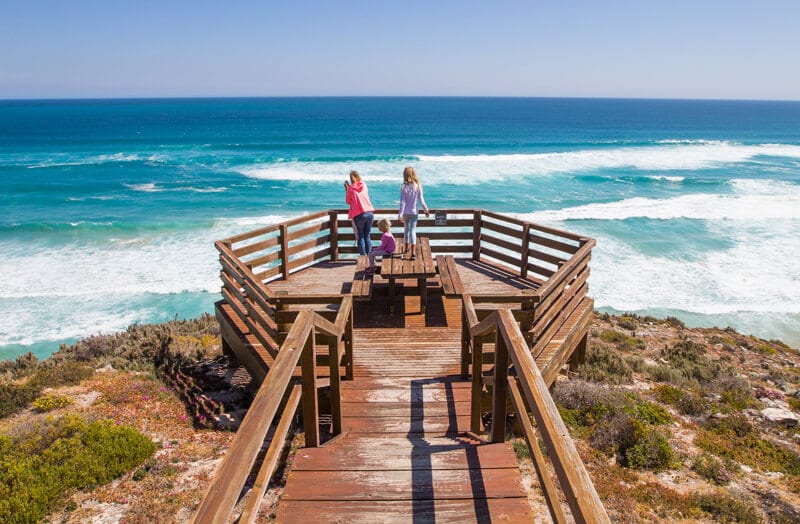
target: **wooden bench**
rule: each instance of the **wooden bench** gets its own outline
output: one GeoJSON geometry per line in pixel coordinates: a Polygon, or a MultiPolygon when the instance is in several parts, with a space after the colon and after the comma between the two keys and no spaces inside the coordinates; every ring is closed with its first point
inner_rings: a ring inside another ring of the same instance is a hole
{"type": "Polygon", "coordinates": [[[395,286],[395,279],[417,279],[420,298],[421,313],[425,313],[427,301],[427,289],[426,285],[427,279],[436,276],[436,268],[431,251],[428,237],[418,237],[415,261],[403,256],[385,257],[382,262],[380,274],[382,278],[389,280],[389,295],[390,311],[394,312],[395,286]]]}
{"type": "Polygon", "coordinates": [[[438,255],[436,258],[437,267],[440,277],[444,294],[449,297],[461,296],[464,291],[462,282],[453,255],[438,255]]]}
{"type": "Polygon", "coordinates": [[[368,266],[368,257],[365,255],[360,255],[357,260],[354,276],[351,288],[351,294],[354,300],[363,301],[370,300],[372,295],[372,288],[374,273],[367,273],[366,269],[368,266]]]}

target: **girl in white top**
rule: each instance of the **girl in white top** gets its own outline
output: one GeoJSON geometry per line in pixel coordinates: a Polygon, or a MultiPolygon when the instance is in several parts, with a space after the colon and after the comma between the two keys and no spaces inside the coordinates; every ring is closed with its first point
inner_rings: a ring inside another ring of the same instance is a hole
{"type": "Polygon", "coordinates": [[[404,238],[403,253],[408,252],[410,246],[410,259],[415,259],[416,239],[416,226],[418,218],[418,210],[417,203],[419,203],[425,213],[426,217],[429,216],[429,211],[424,199],[422,187],[416,174],[414,168],[409,166],[405,168],[403,174],[404,182],[401,188],[399,213],[398,214],[400,220],[404,226],[404,238]]]}

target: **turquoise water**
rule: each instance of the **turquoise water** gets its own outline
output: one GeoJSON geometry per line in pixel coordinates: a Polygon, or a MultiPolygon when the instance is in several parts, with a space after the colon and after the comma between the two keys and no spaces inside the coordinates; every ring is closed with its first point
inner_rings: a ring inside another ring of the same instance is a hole
{"type": "Polygon", "coordinates": [[[593,236],[599,241],[592,262],[591,292],[601,310],[677,316],[691,325],[722,325],[800,346],[800,102],[465,98],[276,98],[67,101],[0,101],[0,176],[4,199],[0,211],[0,359],[31,349],[42,357],[78,337],[124,329],[128,324],[189,317],[212,310],[220,286],[213,240],[310,211],[344,206],[341,182],[351,168],[363,173],[376,206],[395,207],[403,166],[414,165],[425,184],[427,202],[432,208],[484,207],[593,236]]]}

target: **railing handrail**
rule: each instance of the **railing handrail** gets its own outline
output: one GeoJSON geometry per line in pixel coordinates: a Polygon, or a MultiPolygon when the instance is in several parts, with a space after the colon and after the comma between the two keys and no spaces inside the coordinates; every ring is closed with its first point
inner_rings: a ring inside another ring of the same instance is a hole
{"type": "MultiPolygon", "coordinates": [[[[464,318],[470,322],[468,329],[471,338],[484,337],[492,332],[496,333],[493,392],[494,390],[491,439],[497,441],[505,439],[506,394],[510,383],[518,383],[535,419],[560,484],[576,522],[610,522],[609,518],[553,400],[539,369],[525,342],[525,338],[509,308],[497,309],[478,323],[471,296],[464,295],[464,318]],[[513,365],[516,377],[510,380],[508,375],[509,365],[513,365]]],[[[478,431],[480,410],[473,404],[480,401],[480,395],[475,388],[482,388],[482,354],[479,348],[473,346],[473,386],[472,431],[478,431]]],[[[558,509],[551,508],[551,513],[557,522],[558,509]]],[[[555,503],[548,495],[548,505],[555,503]]],[[[524,413],[517,413],[521,419],[524,413]]],[[[528,416],[526,409],[523,416],[528,416]]]]}
{"type": "MultiPolygon", "coordinates": [[[[316,382],[314,340],[317,332],[336,340],[337,344],[331,343],[331,347],[337,347],[345,335],[352,310],[352,301],[345,297],[333,323],[312,310],[304,310],[299,312],[270,369],[260,387],[248,411],[252,416],[245,417],[191,522],[203,523],[227,522],[232,512],[248,474],[254,463],[266,435],[291,384],[294,370],[303,359],[303,396],[304,421],[307,435],[311,432],[316,440],[312,444],[318,446],[316,406],[316,382]]],[[[340,412],[338,405],[339,354],[338,349],[330,355],[332,395],[331,404],[337,404],[335,411],[340,412]]],[[[334,424],[334,434],[341,429],[341,420],[334,424]]],[[[283,438],[278,434],[273,438],[283,438]]]]}

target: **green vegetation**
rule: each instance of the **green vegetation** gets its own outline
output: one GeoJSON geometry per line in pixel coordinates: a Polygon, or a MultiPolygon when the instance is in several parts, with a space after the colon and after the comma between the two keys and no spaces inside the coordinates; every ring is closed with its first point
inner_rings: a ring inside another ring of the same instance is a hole
{"type": "Polygon", "coordinates": [[[582,378],[594,382],[599,382],[615,384],[623,384],[632,383],[633,371],[626,361],[618,353],[603,346],[590,346],[585,361],[579,368],[579,373],[582,378]]]}
{"type": "Polygon", "coordinates": [[[12,383],[0,384],[0,418],[5,417],[22,409],[40,396],[43,389],[77,384],[93,375],[94,371],[92,367],[75,362],[63,361],[47,367],[41,366],[37,367],[24,383],[12,383]]]}
{"type": "Polygon", "coordinates": [[[731,479],[731,470],[735,470],[736,466],[732,461],[728,460],[726,465],[716,457],[707,453],[701,453],[695,459],[692,468],[697,474],[706,479],[719,485],[724,485],[729,483],[731,479]]]}
{"type": "Polygon", "coordinates": [[[671,422],[672,418],[664,408],[630,393],[609,390],[600,386],[580,381],[571,381],[558,384],[554,396],[565,423],[573,429],[576,435],[588,438],[593,448],[609,454],[615,454],[623,465],[633,469],[663,470],[669,467],[673,459],[673,453],[668,441],[669,434],[666,428],[660,427],[671,422]]]}
{"type": "Polygon", "coordinates": [[[34,408],[41,412],[46,412],[65,407],[74,403],[74,401],[71,397],[53,394],[49,394],[40,397],[34,400],[33,403],[34,408]]]}
{"type": "Polygon", "coordinates": [[[0,435],[0,522],[25,523],[39,521],[68,490],[90,488],[107,482],[138,465],[153,454],[156,448],[153,442],[130,427],[101,420],[90,422],[74,413],[57,418],[48,417],[17,435],[0,435]]]}
{"type": "Polygon", "coordinates": [[[686,390],[674,387],[668,384],[660,384],[653,387],[653,391],[659,401],[674,406],[681,414],[694,416],[698,416],[708,414],[711,409],[711,403],[704,398],[701,394],[694,390],[686,390]]]}
{"type": "Polygon", "coordinates": [[[605,330],[600,333],[599,338],[604,341],[615,345],[619,349],[625,351],[632,351],[637,349],[641,349],[645,347],[644,343],[641,339],[613,330],[605,330]]]}
{"type": "Polygon", "coordinates": [[[780,472],[795,475],[800,475],[800,455],[771,441],[761,438],[758,430],[742,415],[737,414],[722,418],[714,418],[709,420],[704,427],[699,429],[695,439],[695,445],[717,456],[744,464],[758,470],[780,472]]]}

